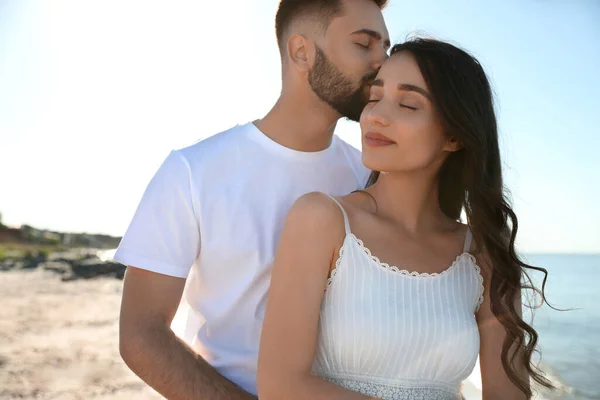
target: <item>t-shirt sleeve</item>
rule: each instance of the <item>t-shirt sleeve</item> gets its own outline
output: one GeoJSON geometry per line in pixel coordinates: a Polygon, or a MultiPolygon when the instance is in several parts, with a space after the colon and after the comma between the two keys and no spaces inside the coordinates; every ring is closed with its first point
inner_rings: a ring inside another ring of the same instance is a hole
{"type": "Polygon", "coordinates": [[[200,228],[195,209],[196,205],[191,171],[187,160],[177,151],[172,151],[163,162],[149,183],[114,256],[115,261],[127,265],[174,277],[186,278],[200,251],[200,228]]]}

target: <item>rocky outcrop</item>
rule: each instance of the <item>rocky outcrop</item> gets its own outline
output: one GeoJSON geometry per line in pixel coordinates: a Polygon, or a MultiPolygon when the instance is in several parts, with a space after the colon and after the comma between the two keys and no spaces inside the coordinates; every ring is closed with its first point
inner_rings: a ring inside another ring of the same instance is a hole
{"type": "Polygon", "coordinates": [[[111,261],[103,261],[97,255],[98,249],[77,249],[58,253],[49,253],[27,254],[20,258],[6,258],[0,262],[0,271],[43,269],[60,275],[63,281],[70,281],[80,279],[90,279],[100,277],[111,277],[119,279],[123,279],[126,268],[124,265],[111,261]]]}

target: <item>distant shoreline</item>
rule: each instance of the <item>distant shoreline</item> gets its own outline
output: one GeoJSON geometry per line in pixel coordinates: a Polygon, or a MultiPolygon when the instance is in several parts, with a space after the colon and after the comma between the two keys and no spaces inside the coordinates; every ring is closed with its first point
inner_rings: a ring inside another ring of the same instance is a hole
{"type": "Polygon", "coordinates": [[[40,229],[27,225],[23,225],[19,227],[11,227],[0,224],[0,246],[4,247],[11,246],[33,246],[60,247],[66,247],[71,248],[82,247],[108,249],[117,247],[121,241],[121,237],[99,234],[67,232],[62,232],[40,229]]]}

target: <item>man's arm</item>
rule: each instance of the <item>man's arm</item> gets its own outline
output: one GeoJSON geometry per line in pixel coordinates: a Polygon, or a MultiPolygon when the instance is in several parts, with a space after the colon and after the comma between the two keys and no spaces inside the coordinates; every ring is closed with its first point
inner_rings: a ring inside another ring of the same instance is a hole
{"type": "Polygon", "coordinates": [[[149,385],[166,398],[170,400],[234,400],[257,399],[252,395],[246,392],[219,374],[215,369],[175,335],[170,326],[179,305],[185,283],[185,279],[160,274],[129,266],[125,275],[119,327],[120,353],[128,367],[149,385]]]}

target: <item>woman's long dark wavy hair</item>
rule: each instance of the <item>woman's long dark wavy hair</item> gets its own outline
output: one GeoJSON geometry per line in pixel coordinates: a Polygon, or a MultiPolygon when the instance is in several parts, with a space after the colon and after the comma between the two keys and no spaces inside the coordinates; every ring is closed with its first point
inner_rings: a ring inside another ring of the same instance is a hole
{"type": "MultiPolygon", "coordinates": [[[[455,138],[463,145],[462,149],[449,155],[439,171],[439,203],[444,215],[459,221],[463,209],[476,243],[476,254],[487,254],[487,259],[491,267],[491,285],[490,292],[492,312],[505,328],[506,334],[501,357],[503,366],[509,378],[529,399],[532,395],[529,380],[518,373],[517,369],[526,370],[531,378],[543,386],[553,388],[551,384],[531,360],[538,341],[538,333],[520,317],[515,307],[515,301],[523,289],[532,289],[541,294],[543,302],[547,273],[545,269],[528,265],[520,259],[515,250],[515,239],[518,228],[518,219],[508,200],[503,183],[497,124],[494,107],[492,89],[483,68],[477,60],[466,52],[448,43],[426,38],[417,37],[394,46],[390,56],[407,50],[414,56],[432,96],[437,113],[447,135],[455,138]],[[544,277],[541,290],[535,289],[525,269],[535,270],[543,273],[544,277]]],[[[368,180],[367,187],[375,183],[379,176],[379,172],[373,172],[368,180]]]]}

